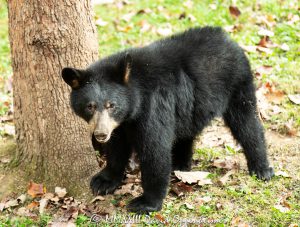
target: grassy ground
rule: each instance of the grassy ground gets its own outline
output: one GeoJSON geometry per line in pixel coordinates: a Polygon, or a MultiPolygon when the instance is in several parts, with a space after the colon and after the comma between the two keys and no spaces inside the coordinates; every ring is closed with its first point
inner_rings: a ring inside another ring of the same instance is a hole
{"type": "MultiPolygon", "coordinates": [[[[260,86],[268,82],[284,93],[283,100],[277,105],[284,111],[270,116],[264,123],[266,128],[281,133],[285,133],[284,128],[288,121],[295,132],[300,130],[300,105],[292,104],[287,97],[288,94],[300,93],[300,21],[292,19],[294,15],[299,15],[299,4],[297,0],[234,1],[241,12],[240,16],[236,18],[229,13],[229,7],[233,1],[217,1],[201,0],[191,1],[169,0],[132,0],[123,4],[119,0],[117,3],[95,6],[96,20],[100,19],[98,24],[100,51],[100,56],[104,56],[129,47],[145,45],[167,34],[182,31],[190,27],[209,25],[226,27],[236,25],[236,30],[229,35],[240,44],[246,46],[256,46],[260,41],[262,37],[259,32],[263,27],[275,33],[270,38],[273,44],[278,46],[270,48],[271,53],[255,51],[247,53],[251,63],[254,73],[258,67],[265,65],[271,66],[271,72],[262,72],[255,82],[260,86]],[[288,44],[289,51],[279,48],[283,44],[288,44]],[[268,25],[260,22],[260,18],[267,18],[268,25]]],[[[195,161],[201,161],[195,169],[210,171],[213,185],[193,186],[193,193],[186,193],[181,199],[170,192],[162,210],[153,220],[160,220],[177,215],[182,219],[193,217],[197,219],[206,218],[219,221],[218,226],[278,226],[288,226],[293,223],[300,225],[300,162],[299,157],[300,143],[298,137],[289,138],[268,131],[269,147],[269,152],[276,170],[286,171],[291,177],[285,178],[279,176],[267,183],[259,181],[247,175],[243,157],[236,149],[224,146],[210,147],[206,144],[196,145],[195,161]],[[241,168],[230,178],[225,186],[221,186],[217,183],[219,178],[225,174],[225,170],[210,167],[212,162],[217,157],[222,158],[232,156],[241,162],[241,168]],[[210,202],[195,202],[204,197],[210,197],[210,202]],[[287,209],[283,211],[279,209],[277,205],[287,209]]],[[[4,101],[11,101],[11,95],[5,91],[4,86],[11,73],[7,23],[6,2],[0,0],[0,115],[4,115],[9,110],[4,101]]],[[[37,220],[18,218],[14,219],[8,214],[2,218],[3,225],[45,225],[54,217],[48,216],[42,216],[37,220]]],[[[91,225],[90,219],[85,216],[78,216],[76,220],[77,224],[91,225]]],[[[122,200],[128,201],[128,197],[114,197],[111,201],[122,200]]],[[[214,137],[222,136],[215,129],[214,137]]],[[[125,213],[124,207],[115,209],[125,213]]]]}

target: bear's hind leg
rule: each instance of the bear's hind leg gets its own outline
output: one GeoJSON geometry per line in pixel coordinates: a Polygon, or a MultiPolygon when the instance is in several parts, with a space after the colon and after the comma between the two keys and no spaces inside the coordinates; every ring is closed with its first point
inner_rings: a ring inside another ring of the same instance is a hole
{"type": "Polygon", "coordinates": [[[185,139],[181,139],[175,142],[174,146],[173,144],[172,155],[172,169],[175,170],[186,171],[190,171],[191,169],[192,158],[193,152],[193,139],[195,138],[187,138],[185,139]]]}
{"type": "Polygon", "coordinates": [[[253,85],[249,85],[239,89],[239,90],[232,98],[230,102],[227,111],[223,114],[225,122],[230,128],[232,133],[236,140],[240,143],[243,148],[247,161],[249,171],[251,175],[255,174],[260,179],[269,180],[274,174],[273,168],[269,167],[269,163],[267,157],[264,133],[263,128],[260,122],[256,113],[256,102],[255,93],[253,85]]]}

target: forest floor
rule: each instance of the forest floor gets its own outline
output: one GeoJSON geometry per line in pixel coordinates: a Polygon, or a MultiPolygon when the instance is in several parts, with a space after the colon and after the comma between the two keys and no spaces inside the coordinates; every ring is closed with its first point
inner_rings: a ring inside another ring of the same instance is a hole
{"type": "Polygon", "coordinates": [[[22,182],[22,173],[8,167],[15,151],[12,99],[12,83],[7,25],[7,16],[6,1],[0,0],[0,176],[0,226],[26,226],[30,225],[43,226],[72,226],[76,225],[95,226],[97,222],[104,226],[120,225],[135,226],[147,224],[153,226],[167,225],[174,226],[192,225],[215,226],[289,226],[294,227],[300,225],[300,101],[300,8],[298,0],[250,1],[233,1],[149,0],[136,1],[132,0],[95,0],[95,21],[99,30],[100,57],[129,47],[145,45],[157,39],[190,27],[207,25],[222,26],[244,49],[251,63],[256,82],[259,114],[265,128],[269,154],[271,163],[277,175],[269,182],[264,182],[248,176],[245,159],[240,147],[233,139],[229,131],[218,118],[199,136],[195,144],[193,172],[197,172],[196,181],[194,176],[177,174],[172,176],[169,193],[164,203],[162,211],[142,216],[126,216],[125,204],[133,197],[141,193],[139,173],[128,173],[123,185],[112,195],[98,197],[94,200],[70,197],[61,187],[49,192],[43,182],[22,182]],[[19,188],[12,184],[14,178],[18,179],[22,185],[28,185],[19,188]]]}

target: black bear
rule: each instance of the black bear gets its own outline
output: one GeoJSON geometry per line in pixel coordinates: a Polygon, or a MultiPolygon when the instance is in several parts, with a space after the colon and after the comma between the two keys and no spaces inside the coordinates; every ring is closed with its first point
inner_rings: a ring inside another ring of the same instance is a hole
{"type": "Polygon", "coordinates": [[[72,87],[71,98],[71,105],[76,114],[80,116],[90,124],[93,134],[92,138],[94,147],[103,151],[107,157],[107,166],[92,178],[90,185],[94,195],[111,193],[120,185],[124,175],[124,171],[132,151],[136,152],[140,161],[142,180],[143,194],[130,202],[127,207],[130,211],[142,213],[161,210],[163,200],[166,196],[171,170],[190,170],[191,164],[193,140],[212,119],[217,116],[222,116],[237,141],[242,145],[247,161],[250,174],[255,174],[259,179],[269,180],[274,174],[267,159],[266,149],[263,129],[257,115],[255,89],[249,63],[242,49],[234,42],[218,27],[205,27],[191,29],[179,34],[160,40],[141,48],[132,48],[105,58],[94,63],[84,70],[69,68],[63,68],[62,75],[65,82],[72,87]]]}

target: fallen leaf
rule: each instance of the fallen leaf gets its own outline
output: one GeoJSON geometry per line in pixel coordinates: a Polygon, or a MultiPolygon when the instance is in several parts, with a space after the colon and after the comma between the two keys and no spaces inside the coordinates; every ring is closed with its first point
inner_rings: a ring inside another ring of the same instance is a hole
{"type": "Polygon", "coordinates": [[[114,3],[114,0],[92,0],[91,3],[94,7],[94,5],[98,5],[109,4],[114,3]]]}
{"type": "Polygon", "coordinates": [[[144,14],[148,14],[154,12],[149,8],[144,8],[146,9],[142,9],[136,12],[138,13],[136,13],[137,15],[144,14]]]}
{"type": "Polygon", "coordinates": [[[13,199],[15,200],[10,200],[5,203],[5,207],[4,208],[6,209],[11,207],[15,207],[19,205],[19,203],[17,199],[13,199]]]}
{"type": "Polygon", "coordinates": [[[44,184],[37,184],[31,181],[30,182],[28,188],[28,189],[27,193],[33,197],[33,198],[42,196],[42,195],[46,193],[46,188],[42,185],[44,184]]]}
{"type": "Polygon", "coordinates": [[[235,6],[229,6],[229,10],[231,15],[235,18],[239,17],[241,13],[241,11],[235,6]]]}
{"type": "Polygon", "coordinates": [[[275,174],[275,176],[280,176],[288,178],[290,178],[290,176],[287,172],[281,171],[276,171],[275,174]]]}
{"type": "Polygon", "coordinates": [[[263,36],[273,37],[274,36],[274,32],[271,31],[263,28],[262,28],[258,31],[258,35],[263,36]]]}
{"type": "Polygon", "coordinates": [[[185,206],[190,210],[194,210],[194,206],[188,203],[184,203],[185,206]]]}
{"type": "Polygon", "coordinates": [[[76,227],[76,225],[72,222],[68,221],[70,222],[51,222],[47,225],[50,227],[76,227]]]}
{"type": "Polygon", "coordinates": [[[154,217],[156,219],[161,223],[165,225],[169,225],[168,224],[167,220],[161,215],[162,214],[156,213],[154,217]]]}
{"type": "Polygon", "coordinates": [[[190,9],[193,8],[193,1],[189,0],[187,0],[183,3],[183,7],[184,6],[190,9]]]}
{"type": "Polygon", "coordinates": [[[234,174],[235,172],[235,170],[231,170],[229,171],[223,176],[218,180],[218,183],[223,186],[227,184],[226,183],[228,182],[230,176],[234,174]]]}
{"type": "Polygon", "coordinates": [[[276,104],[281,104],[282,101],[285,95],[283,91],[275,90],[275,91],[265,94],[266,97],[268,101],[273,103],[276,104]]]}
{"type": "Polygon", "coordinates": [[[281,49],[285,51],[289,51],[290,50],[289,46],[285,43],[283,43],[280,47],[281,49]]]}
{"type": "Polygon", "coordinates": [[[43,198],[38,202],[40,202],[39,211],[40,214],[43,214],[44,212],[44,210],[48,204],[49,200],[45,198],[43,198]]]}
{"type": "Polygon", "coordinates": [[[258,44],[257,43],[258,46],[267,48],[270,47],[270,40],[269,36],[263,36],[258,44]]]}
{"type": "Polygon", "coordinates": [[[191,186],[184,184],[186,183],[181,182],[177,182],[177,183],[171,185],[171,191],[175,193],[176,195],[180,197],[181,196],[185,195],[185,194],[193,191],[193,188],[191,186]]]}
{"type": "MultiPolygon", "coordinates": [[[[144,33],[145,32],[149,31],[151,29],[151,25],[149,24],[147,20],[143,20],[141,21],[137,24],[141,27],[140,32],[144,33]]],[[[135,160],[130,159],[129,164],[130,169],[133,169],[133,171],[138,168],[139,164],[134,161],[135,160]]]]}
{"type": "Polygon", "coordinates": [[[55,195],[56,193],[58,197],[61,198],[65,197],[65,196],[67,193],[66,188],[56,187],[55,188],[55,195]]]}
{"type": "Polygon", "coordinates": [[[120,200],[117,205],[117,206],[122,208],[126,206],[126,205],[125,201],[121,200],[120,200]]]}
{"type": "Polygon", "coordinates": [[[166,27],[164,28],[158,28],[157,30],[157,34],[161,35],[162,36],[167,36],[171,34],[172,34],[172,29],[170,27],[166,27]]]}
{"type": "Polygon", "coordinates": [[[293,120],[292,117],[289,121],[284,124],[284,130],[287,135],[292,136],[297,136],[298,132],[294,127],[293,124],[293,120]]]}
{"type": "Polygon", "coordinates": [[[211,184],[212,184],[211,179],[207,178],[208,177],[210,173],[209,172],[199,171],[190,172],[178,171],[174,171],[175,176],[179,179],[183,181],[185,183],[191,184],[194,183],[198,183],[198,185],[211,184]]]}
{"type": "Polygon", "coordinates": [[[251,53],[256,52],[257,48],[257,46],[251,46],[247,45],[249,46],[245,45],[240,45],[242,48],[243,49],[247,52],[251,53]]]}
{"type": "Polygon", "coordinates": [[[103,20],[100,18],[96,20],[95,23],[97,26],[103,27],[107,25],[108,23],[108,22],[103,20]]]}
{"type": "Polygon", "coordinates": [[[49,200],[53,198],[54,196],[54,194],[52,193],[45,193],[43,196],[43,198],[45,198],[49,200]]]}
{"type": "Polygon", "coordinates": [[[186,18],[186,13],[184,12],[180,14],[178,18],[180,20],[186,18]]]}
{"type": "Polygon", "coordinates": [[[5,208],[5,203],[0,203],[0,212],[2,212],[5,208]]]}
{"type": "Polygon", "coordinates": [[[276,24],[276,17],[274,15],[270,14],[265,14],[267,15],[264,15],[256,17],[257,21],[257,24],[261,24],[266,25],[269,27],[274,27],[276,24]]]}
{"type": "Polygon", "coordinates": [[[271,49],[259,46],[257,46],[256,50],[257,50],[261,52],[267,53],[268,54],[272,54],[273,52],[271,49]]]}
{"type": "Polygon", "coordinates": [[[287,207],[280,204],[276,205],[273,207],[275,208],[280,211],[280,212],[285,213],[290,211],[290,208],[287,207]]]}
{"type": "Polygon", "coordinates": [[[27,206],[28,209],[31,209],[39,206],[39,202],[34,201],[29,204],[27,206]]]}
{"type": "Polygon", "coordinates": [[[300,94],[295,94],[293,95],[288,95],[289,100],[293,103],[299,105],[300,105],[300,94]]]}
{"type": "MultiPolygon", "coordinates": [[[[234,25],[229,25],[224,27],[224,30],[227,32],[231,33],[236,32],[242,30],[243,27],[242,24],[238,24],[234,25]]],[[[254,51],[255,52],[256,50],[256,46],[254,51]]]]}
{"type": "Polygon", "coordinates": [[[141,187],[136,185],[132,183],[128,183],[130,184],[121,185],[123,186],[121,188],[116,190],[114,193],[116,195],[121,195],[130,194],[135,197],[139,196],[141,193],[142,192],[141,187]]]}
{"type": "Polygon", "coordinates": [[[126,22],[130,22],[131,18],[137,14],[135,12],[131,12],[127,14],[124,14],[121,19],[125,21],[126,22]]]}
{"type": "Polygon", "coordinates": [[[212,200],[211,197],[207,196],[203,196],[205,197],[198,197],[194,199],[194,201],[196,204],[201,206],[202,205],[205,203],[207,203],[211,201],[212,200]]]}
{"type": "Polygon", "coordinates": [[[298,14],[294,14],[290,13],[288,15],[288,20],[287,24],[292,25],[300,20],[300,18],[298,14]]]}
{"type": "Polygon", "coordinates": [[[26,200],[26,198],[27,198],[25,194],[20,195],[17,199],[17,200],[19,204],[23,204],[26,200]]]}
{"type": "Polygon", "coordinates": [[[262,66],[261,66],[257,68],[256,67],[256,72],[260,74],[267,75],[271,74],[273,70],[273,67],[268,65],[264,65],[262,66]]]}
{"type": "Polygon", "coordinates": [[[219,168],[231,170],[234,169],[238,169],[239,167],[239,163],[231,157],[225,157],[225,159],[215,159],[213,162],[212,166],[219,168]]]}
{"type": "Polygon", "coordinates": [[[106,199],[102,196],[99,195],[97,196],[93,199],[89,202],[92,203],[93,203],[97,201],[103,201],[106,199]]]}

